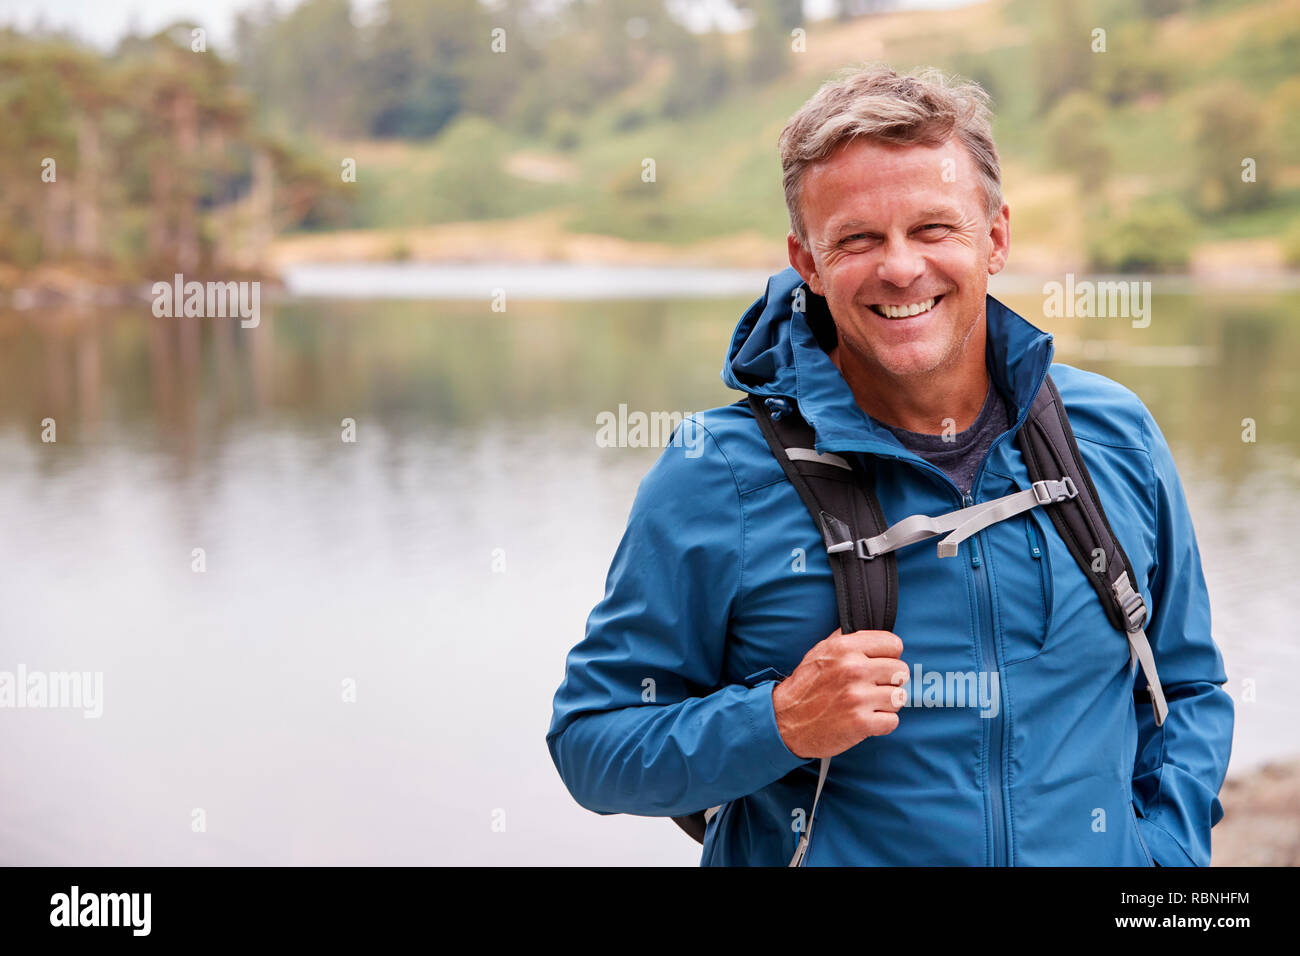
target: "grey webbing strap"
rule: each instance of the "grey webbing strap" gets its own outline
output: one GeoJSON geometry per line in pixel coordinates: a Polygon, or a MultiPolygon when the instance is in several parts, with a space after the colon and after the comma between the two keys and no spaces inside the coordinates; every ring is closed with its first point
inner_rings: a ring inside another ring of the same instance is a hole
{"type": "Polygon", "coordinates": [[[1139,662],[1146,678],[1157,727],[1162,725],[1168,713],[1168,709],[1156,668],[1152,649],[1144,630],[1147,614],[1145,603],[1140,594],[1133,587],[1127,571],[1123,571],[1112,584],[1112,588],[1127,618],[1127,636],[1130,646],[1130,675],[1134,672],[1139,662]]]}
{"type": "Polygon", "coordinates": [[[821,761],[819,777],[812,808],[805,827],[789,864],[790,867],[798,867],[802,866],[810,838],[817,808],[827,776],[831,758],[825,756],[821,761]]]}
{"type": "Polygon", "coordinates": [[[1029,489],[937,516],[915,515],[902,519],[875,537],[837,543],[826,548],[831,553],[855,550],[860,558],[869,559],[940,534],[948,534],[937,546],[939,558],[957,556],[959,543],[991,525],[1038,506],[1073,498],[1078,494],[1073,482],[1068,476],[1061,479],[1034,482],[1029,489]]]}
{"type": "Polygon", "coordinates": [[[828,453],[818,453],[813,449],[793,447],[784,449],[789,459],[793,461],[798,460],[825,464],[851,471],[852,467],[843,457],[828,453]]]}

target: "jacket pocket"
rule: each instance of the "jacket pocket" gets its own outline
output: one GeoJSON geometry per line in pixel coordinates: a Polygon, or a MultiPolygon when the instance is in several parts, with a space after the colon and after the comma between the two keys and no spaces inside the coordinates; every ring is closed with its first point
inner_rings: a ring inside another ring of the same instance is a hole
{"type": "Polygon", "coordinates": [[[1142,836],[1140,828],[1138,824],[1138,817],[1135,804],[1130,800],[1130,815],[1132,822],[1133,828],[1147,862],[1147,866],[1153,867],[1155,864],[1142,836]]]}
{"type": "Polygon", "coordinates": [[[1052,563],[1044,533],[1032,511],[1020,518],[1007,521],[986,530],[994,560],[993,571],[1001,614],[999,615],[1007,665],[1030,659],[1042,651],[1050,633],[1053,597],[1052,563]]]}

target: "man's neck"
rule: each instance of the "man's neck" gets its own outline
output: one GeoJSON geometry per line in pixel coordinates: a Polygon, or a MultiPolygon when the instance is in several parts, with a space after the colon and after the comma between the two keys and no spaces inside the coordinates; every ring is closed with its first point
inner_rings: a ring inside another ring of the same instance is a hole
{"type": "Polygon", "coordinates": [[[848,352],[841,343],[834,348],[830,356],[852,390],[857,404],[871,418],[894,427],[925,434],[940,434],[947,430],[951,433],[964,431],[974,423],[985,402],[990,386],[990,380],[981,349],[977,361],[966,360],[921,376],[896,377],[848,352]]]}

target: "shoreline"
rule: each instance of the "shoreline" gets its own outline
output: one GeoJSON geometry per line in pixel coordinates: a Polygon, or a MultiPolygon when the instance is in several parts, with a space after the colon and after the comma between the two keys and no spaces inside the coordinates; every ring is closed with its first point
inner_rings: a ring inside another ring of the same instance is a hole
{"type": "Polygon", "coordinates": [[[1267,762],[1240,775],[1228,777],[1219,795],[1225,816],[1211,829],[1212,866],[1300,866],[1300,756],[1267,762]]]}
{"type": "MultiPolygon", "coordinates": [[[[610,284],[610,275],[637,279],[637,274],[669,276],[674,272],[706,282],[686,282],[679,290],[663,284],[634,295],[630,286],[614,298],[709,297],[758,295],[762,287],[752,285],[753,275],[767,276],[788,267],[788,262],[721,264],[676,258],[672,261],[630,260],[614,262],[597,260],[480,258],[465,257],[443,260],[400,259],[300,260],[284,264],[275,271],[186,274],[186,280],[259,281],[266,302],[298,297],[390,298],[394,291],[382,283],[372,290],[365,280],[367,273],[413,277],[412,293],[395,297],[412,299],[475,298],[482,292],[469,278],[517,268],[525,288],[534,277],[573,272],[568,288],[545,298],[600,299],[599,288],[610,284]],[[333,274],[329,291],[295,291],[295,278],[333,274]],[[349,288],[335,287],[346,270],[361,282],[349,288]],[[588,270],[593,288],[583,288],[583,270],[588,270]]],[[[118,308],[151,302],[153,279],[126,280],[64,265],[43,267],[26,274],[9,273],[0,280],[0,308],[21,312],[45,309],[85,309],[118,308]]],[[[989,291],[996,296],[1044,294],[1047,283],[1060,283],[1062,276],[1081,275],[1094,282],[1149,283],[1150,293],[1170,295],[1247,291],[1253,294],[1286,293],[1300,290],[1300,271],[1208,273],[1120,274],[1064,270],[1060,271],[1007,271],[991,278],[989,291]]]]}
{"type": "MultiPolygon", "coordinates": [[[[270,299],[289,294],[290,273],[343,265],[361,273],[372,268],[406,271],[451,272],[461,266],[473,271],[519,268],[527,272],[591,269],[595,273],[620,270],[682,270],[697,274],[738,272],[773,274],[789,266],[784,239],[749,230],[692,242],[672,243],[566,231],[562,225],[562,210],[549,210],[515,219],[455,222],[408,228],[360,229],[280,236],[271,240],[253,267],[225,267],[212,274],[186,274],[187,280],[258,280],[270,299]]],[[[1063,249],[1023,241],[1017,244],[1009,269],[992,278],[989,289],[996,294],[1041,293],[1045,284],[1073,274],[1103,281],[1149,281],[1153,292],[1232,290],[1282,292],[1300,289],[1300,269],[1285,266],[1278,239],[1252,239],[1201,242],[1184,271],[1158,274],[1106,274],[1070,257],[1063,249]]],[[[64,307],[97,308],[129,305],[150,299],[151,280],[101,262],[71,261],[42,263],[27,269],[0,262],[0,306],[21,310],[64,307]]]]}

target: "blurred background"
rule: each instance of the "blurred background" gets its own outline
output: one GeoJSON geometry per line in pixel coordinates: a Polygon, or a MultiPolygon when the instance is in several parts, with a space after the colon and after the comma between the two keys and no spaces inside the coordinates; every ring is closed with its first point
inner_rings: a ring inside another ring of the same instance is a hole
{"type": "Polygon", "coordinates": [[[0,1],[0,669],[103,672],[104,717],[40,708],[0,712],[0,864],[695,864],[699,848],[666,820],[593,816],[570,800],[543,742],[566,651],[582,636],[639,481],[659,449],[598,447],[597,415],[620,408],[690,412],[736,400],[717,377],[732,326],[787,260],[777,136],[791,113],[840,67],[880,59],[903,71],[930,65],[977,80],[992,94],[1014,245],[992,292],[1056,338],[1058,359],[1117,378],[1148,403],[1172,445],[1193,511],[1238,721],[1222,822],[1214,831],[1216,863],[1300,863],[1296,607],[1300,425],[1295,372],[1300,358],[1300,0],[997,0],[981,3],[760,0],[299,0],[0,1]],[[1151,323],[1044,315],[1044,284],[1071,273],[1152,281],[1151,323]],[[179,272],[187,279],[261,282],[261,320],[155,317],[150,286],[179,272]]]}

